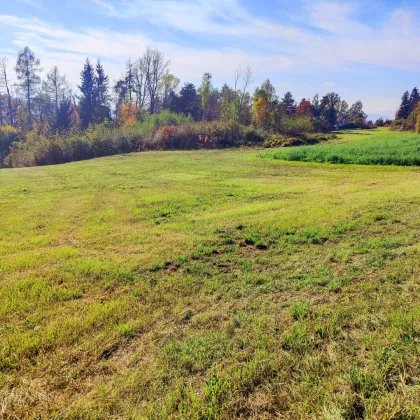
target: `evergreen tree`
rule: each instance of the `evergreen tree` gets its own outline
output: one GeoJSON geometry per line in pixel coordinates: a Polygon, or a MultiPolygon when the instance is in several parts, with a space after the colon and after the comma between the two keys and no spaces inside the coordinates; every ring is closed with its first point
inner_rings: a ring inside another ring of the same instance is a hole
{"type": "Polygon", "coordinates": [[[79,105],[80,109],[79,113],[81,121],[82,128],[87,128],[93,120],[94,111],[96,98],[96,80],[94,68],[91,64],[88,58],[85,63],[84,68],[81,74],[81,85],[77,87],[79,88],[82,94],[79,105]]]}
{"type": "Polygon", "coordinates": [[[191,115],[194,120],[198,120],[200,115],[200,99],[195,87],[193,83],[185,83],[180,92],[178,103],[178,112],[181,112],[187,115],[191,115]]]}
{"type": "Polygon", "coordinates": [[[175,91],[171,91],[169,94],[167,102],[167,109],[174,113],[179,112],[180,107],[179,102],[179,97],[175,91]]]}
{"type": "Polygon", "coordinates": [[[127,103],[127,97],[128,89],[125,77],[124,79],[121,79],[116,82],[113,88],[115,95],[116,93],[117,99],[116,97],[117,103],[117,108],[123,104],[127,103]]]}
{"type": "Polygon", "coordinates": [[[314,97],[312,101],[312,108],[313,114],[315,118],[320,118],[321,114],[321,106],[318,92],[314,97]]]}
{"type": "Polygon", "coordinates": [[[65,97],[60,103],[58,109],[56,117],[54,124],[54,128],[58,131],[64,131],[70,128],[72,124],[72,113],[73,111],[72,106],[71,99],[65,97]]]}
{"type": "Polygon", "coordinates": [[[283,98],[280,102],[283,107],[283,108],[287,115],[295,115],[297,106],[292,94],[288,91],[283,97],[283,98]]]}
{"type": "Polygon", "coordinates": [[[409,105],[410,111],[409,113],[413,112],[416,108],[420,100],[420,94],[417,88],[418,87],[414,87],[411,93],[409,101],[409,105]]]}
{"type": "Polygon", "coordinates": [[[99,59],[96,66],[96,73],[94,87],[94,101],[93,118],[95,123],[102,123],[106,119],[110,119],[110,109],[109,104],[110,100],[109,89],[109,78],[106,74],[99,59]]]}
{"type": "Polygon", "coordinates": [[[406,91],[403,95],[401,100],[401,104],[396,114],[396,118],[399,119],[407,119],[410,113],[410,95],[408,91],[406,91]]]}

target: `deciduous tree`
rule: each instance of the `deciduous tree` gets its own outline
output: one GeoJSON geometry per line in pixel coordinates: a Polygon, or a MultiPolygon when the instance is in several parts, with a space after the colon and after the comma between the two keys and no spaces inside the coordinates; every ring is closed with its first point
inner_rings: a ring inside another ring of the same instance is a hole
{"type": "Polygon", "coordinates": [[[156,112],[156,108],[158,95],[158,88],[160,83],[162,79],[166,73],[169,67],[170,62],[166,60],[164,54],[157,50],[158,49],[148,48],[141,60],[142,62],[142,70],[144,73],[147,90],[149,98],[149,108],[150,114],[154,114],[156,112]]]}
{"type": "Polygon", "coordinates": [[[54,66],[47,75],[46,81],[45,79],[42,84],[42,89],[44,93],[50,97],[54,104],[55,112],[57,113],[59,109],[60,103],[62,101],[69,96],[69,86],[64,75],[61,75],[59,70],[57,66],[54,66]]]}
{"type": "Polygon", "coordinates": [[[9,87],[9,81],[7,73],[7,59],[3,57],[0,61],[0,87],[4,88],[5,92],[6,92],[7,104],[8,115],[9,119],[9,123],[13,126],[14,126],[14,117],[12,103],[12,99],[9,87]]]}
{"type": "Polygon", "coordinates": [[[42,70],[40,66],[40,61],[29,47],[25,47],[22,51],[19,52],[15,69],[17,77],[19,90],[25,95],[29,127],[32,127],[32,100],[37,91],[38,85],[42,82],[39,74],[42,70]]]}

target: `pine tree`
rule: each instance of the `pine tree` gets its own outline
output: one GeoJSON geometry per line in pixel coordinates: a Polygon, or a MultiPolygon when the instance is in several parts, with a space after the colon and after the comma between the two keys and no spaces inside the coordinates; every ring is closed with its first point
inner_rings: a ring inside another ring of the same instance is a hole
{"type": "Polygon", "coordinates": [[[396,118],[399,119],[407,119],[410,113],[410,95],[408,91],[406,91],[403,95],[401,100],[401,104],[396,114],[396,118]]]}
{"type": "Polygon", "coordinates": [[[287,115],[292,115],[296,113],[297,106],[292,94],[293,93],[287,92],[284,96],[281,101],[281,105],[282,105],[287,115]]]}
{"type": "Polygon", "coordinates": [[[180,95],[178,101],[178,111],[191,116],[195,120],[199,120],[200,110],[200,99],[195,87],[193,83],[185,83],[180,92],[180,95]]]}
{"type": "Polygon", "coordinates": [[[72,124],[72,110],[73,112],[72,106],[71,99],[65,97],[60,103],[58,109],[56,117],[54,124],[54,128],[59,131],[63,131],[69,129],[72,124]]]}
{"type": "Polygon", "coordinates": [[[79,113],[81,121],[82,128],[87,128],[93,119],[93,115],[95,106],[95,93],[96,91],[95,84],[96,86],[94,69],[88,58],[85,63],[84,68],[81,74],[81,85],[77,87],[79,88],[82,94],[79,105],[80,109],[79,113]]]}
{"type": "Polygon", "coordinates": [[[319,118],[321,115],[321,106],[318,92],[314,97],[312,101],[312,108],[313,114],[315,118],[319,118]]]}
{"type": "Polygon", "coordinates": [[[109,104],[110,100],[109,89],[109,78],[106,74],[99,59],[96,66],[96,74],[94,84],[94,99],[93,118],[96,123],[102,123],[106,119],[110,119],[110,109],[109,104]]]}
{"type": "Polygon", "coordinates": [[[411,114],[415,109],[416,111],[417,104],[419,103],[420,99],[420,94],[417,88],[418,87],[414,87],[411,93],[409,101],[409,107],[410,109],[409,114],[411,114]]]}

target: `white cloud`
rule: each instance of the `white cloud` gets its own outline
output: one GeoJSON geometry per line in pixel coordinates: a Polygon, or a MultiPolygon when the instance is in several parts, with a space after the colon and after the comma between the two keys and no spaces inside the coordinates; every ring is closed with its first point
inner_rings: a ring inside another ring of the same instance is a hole
{"type": "Polygon", "coordinates": [[[43,69],[47,70],[57,64],[65,71],[72,84],[76,86],[83,63],[88,56],[92,59],[100,58],[106,65],[106,69],[112,78],[118,78],[123,70],[125,61],[130,57],[134,58],[140,56],[148,46],[154,46],[163,51],[171,61],[171,69],[176,75],[184,80],[199,78],[206,71],[212,72],[215,77],[231,78],[236,67],[250,65],[256,73],[271,71],[277,72],[291,69],[294,64],[294,60],[286,56],[274,54],[250,54],[236,48],[221,50],[216,49],[204,50],[197,50],[173,44],[155,42],[151,39],[141,34],[128,34],[97,29],[89,29],[77,32],[69,31],[62,27],[51,25],[38,19],[28,19],[5,15],[0,15],[0,23],[13,29],[13,44],[20,48],[29,45],[42,60],[43,69]]]}
{"type": "MultiPolygon", "coordinates": [[[[7,37],[16,47],[31,46],[42,60],[43,68],[47,70],[56,64],[60,66],[74,86],[78,81],[80,71],[86,57],[102,59],[111,78],[117,78],[123,70],[125,61],[128,57],[137,58],[149,45],[161,49],[172,62],[171,70],[183,80],[197,81],[205,71],[211,71],[216,79],[230,82],[235,67],[250,65],[254,69],[256,82],[264,78],[276,76],[281,82],[281,75],[287,73],[313,74],[349,72],[358,69],[360,74],[360,64],[407,70],[417,70],[420,66],[420,51],[411,46],[420,44],[420,21],[413,11],[404,8],[391,11],[380,25],[377,21],[375,26],[367,26],[357,20],[358,8],[347,2],[321,0],[309,3],[303,10],[303,15],[296,17],[294,25],[275,23],[276,15],[271,20],[256,17],[247,12],[239,0],[198,0],[194,2],[183,0],[92,0],[107,15],[115,19],[149,22],[154,27],[174,33],[182,32],[198,41],[203,38],[210,47],[194,48],[188,45],[181,45],[179,41],[159,42],[144,33],[125,30],[109,30],[99,27],[72,30],[40,20],[0,14],[0,22],[7,37]]],[[[322,85],[330,89],[336,87],[334,83],[328,80],[322,85]]],[[[10,56],[10,44],[0,53],[10,56]]],[[[372,106],[379,110],[379,102],[372,101],[372,106]]]]}
{"type": "Polygon", "coordinates": [[[45,10],[45,8],[41,0],[17,0],[18,3],[24,4],[41,10],[45,10]]]}

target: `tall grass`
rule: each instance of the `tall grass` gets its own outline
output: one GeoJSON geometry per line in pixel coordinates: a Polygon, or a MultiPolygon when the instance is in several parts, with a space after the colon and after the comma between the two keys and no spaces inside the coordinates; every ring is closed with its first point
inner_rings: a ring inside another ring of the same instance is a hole
{"type": "Polygon", "coordinates": [[[165,111],[159,114],[146,116],[143,122],[117,127],[111,122],[91,126],[85,131],[76,130],[65,133],[51,134],[34,130],[26,134],[25,139],[12,145],[9,153],[4,160],[4,167],[21,167],[57,164],[125,153],[149,150],[180,150],[206,148],[215,148],[238,147],[245,144],[260,143],[264,140],[264,133],[253,127],[246,127],[233,122],[206,122],[198,123],[192,122],[190,117],[165,111]]]}
{"type": "Polygon", "coordinates": [[[412,133],[402,132],[391,132],[386,129],[380,129],[367,132],[354,131],[339,136],[340,139],[347,141],[339,143],[331,142],[321,145],[294,148],[268,153],[261,156],[261,157],[281,160],[340,164],[386,165],[411,166],[420,166],[420,137],[412,133]]]}

